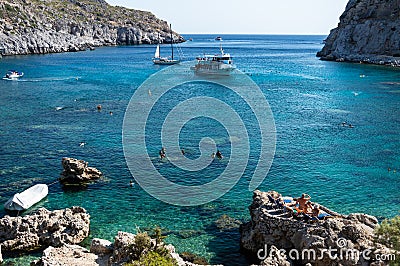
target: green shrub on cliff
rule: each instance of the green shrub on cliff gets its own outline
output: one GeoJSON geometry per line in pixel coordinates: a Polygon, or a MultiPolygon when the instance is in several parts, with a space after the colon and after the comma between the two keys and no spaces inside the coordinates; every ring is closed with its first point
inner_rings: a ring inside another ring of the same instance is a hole
{"type": "Polygon", "coordinates": [[[148,251],[151,247],[151,240],[147,233],[145,232],[143,233],[137,233],[135,239],[134,243],[132,246],[132,253],[135,259],[140,259],[143,254],[148,251]]]}
{"type": "Polygon", "coordinates": [[[384,220],[375,230],[376,240],[379,243],[384,244],[384,245],[397,251],[399,251],[396,255],[396,260],[391,262],[391,265],[400,265],[400,220],[400,216],[397,216],[393,218],[388,220],[384,220]]]}
{"type": "Polygon", "coordinates": [[[125,264],[125,266],[172,266],[176,266],[178,265],[175,260],[171,257],[163,256],[158,253],[154,251],[151,251],[140,257],[142,258],[129,264],[125,264]]]}
{"type": "Polygon", "coordinates": [[[142,265],[151,266],[177,266],[177,263],[175,259],[171,257],[170,253],[165,247],[163,243],[164,236],[162,236],[162,232],[160,228],[156,227],[152,236],[154,238],[153,242],[147,232],[138,232],[135,237],[134,243],[130,247],[133,260],[129,263],[123,265],[128,266],[144,266],[142,265]]]}

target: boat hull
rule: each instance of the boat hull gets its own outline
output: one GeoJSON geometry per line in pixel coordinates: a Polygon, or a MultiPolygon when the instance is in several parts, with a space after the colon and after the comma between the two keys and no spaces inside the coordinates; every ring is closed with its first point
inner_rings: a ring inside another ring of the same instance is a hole
{"type": "Polygon", "coordinates": [[[212,62],[207,63],[201,62],[203,63],[199,63],[192,67],[191,68],[196,74],[203,75],[220,75],[227,76],[231,74],[231,72],[235,70],[235,67],[232,65],[228,65],[220,63],[210,63],[212,62]]]}
{"type": "Polygon", "coordinates": [[[154,59],[153,62],[154,64],[159,65],[172,65],[180,63],[180,60],[160,60],[154,59]]]}
{"type": "Polygon", "coordinates": [[[2,78],[5,80],[16,80],[24,75],[24,73],[22,72],[11,72],[13,73],[8,73],[2,78]]]}
{"type": "Polygon", "coordinates": [[[48,186],[45,184],[37,184],[20,193],[17,193],[12,197],[4,204],[4,208],[11,211],[22,211],[28,209],[40,201],[47,196],[48,192],[48,186]]]}

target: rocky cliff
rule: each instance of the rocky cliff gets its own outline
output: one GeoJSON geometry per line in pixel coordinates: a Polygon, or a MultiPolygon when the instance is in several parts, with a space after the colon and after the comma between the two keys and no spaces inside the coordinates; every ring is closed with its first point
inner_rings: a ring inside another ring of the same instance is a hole
{"type": "Polygon", "coordinates": [[[341,17],[337,28],[333,29],[325,41],[325,45],[321,51],[316,54],[324,60],[359,62],[387,65],[400,66],[400,0],[350,0],[347,5],[345,10],[341,17]]]}
{"type": "MultiPolygon", "coordinates": [[[[149,12],[140,11],[121,7],[111,6],[103,0],[0,0],[0,53],[5,55],[50,53],[57,52],[78,51],[97,46],[132,44],[148,44],[157,43],[160,35],[160,42],[171,42],[169,27],[167,22],[159,19],[149,12]]],[[[174,32],[173,36],[174,42],[180,42],[184,39],[174,32]]]]}

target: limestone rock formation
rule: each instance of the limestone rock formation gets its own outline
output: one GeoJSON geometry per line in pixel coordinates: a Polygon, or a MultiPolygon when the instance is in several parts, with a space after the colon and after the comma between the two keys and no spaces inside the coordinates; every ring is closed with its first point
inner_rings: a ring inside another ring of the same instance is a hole
{"type": "Polygon", "coordinates": [[[39,209],[35,214],[21,217],[11,217],[7,215],[0,219],[0,244],[4,251],[19,251],[23,252],[37,249],[42,247],[51,246],[60,246],[63,244],[76,244],[82,242],[89,234],[90,215],[82,207],[73,207],[69,209],[50,211],[43,208],[39,209]]]}
{"type": "MultiPolygon", "coordinates": [[[[134,244],[135,236],[136,235],[124,232],[118,232],[118,233],[113,244],[107,240],[97,239],[93,239],[90,248],[90,253],[87,249],[74,245],[64,245],[58,248],[50,247],[45,250],[41,259],[37,261],[32,262],[31,265],[36,266],[49,266],[72,265],[99,266],[122,265],[130,260],[132,245],[134,244]]],[[[183,260],[175,250],[174,246],[170,245],[165,245],[166,249],[170,252],[171,256],[176,260],[179,266],[199,266],[197,265],[183,260]]]]}
{"type": "MultiPolygon", "coordinates": [[[[373,243],[373,232],[378,223],[377,219],[372,216],[364,214],[351,214],[347,216],[338,216],[323,220],[319,220],[312,223],[294,219],[277,209],[268,199],[268,192],[255,191],[253,197],[253,201],[249,208],[250,209],[251,221],[241,226],[241,247],[255,257],[261,254],[269,255],[272,245],[287,252],[293,251],[292,256],[288,258],[302,264],[310,263],[317,266],[336,265],[368,265],[375,260],[376,254],[390,254],[390,250],[381,245],[377,246],[373,243]],[[370,251],[367,256],[338,256],[342,254],[357,252],[370,251]],[[323,252],[324,249],[331,249],[336,250],[337,257],[329,256],[328,252],[323,252]],[[296,252],[300,253],[307,252],[305,256],[296,256],[296,252]],[[315,252],[316,256],[311,255],[307,255],[309,251],[315,252]]],[[[261,256],[261,259],[268,259],[268,256],[261,256]]]]}
{"type": "Polygon", "coordinates": [[[386,64],[394,66],[400,66],[400,0],[349,0],[345,10],[341,17],[337,28],[333,29],[325,41],[325,45],[321,51],[316,54],[324,60],[330,60],[371,63],[376,64],[386,64]]]}
{"type": "MultiPolygon", "coordinates": [[[[121,7],[112,6],[102,0],[0,0],[0,50],[2,55],[31,54],[56,53],[61,52],[86,50],[88,48],[97,46],[131,44],[150,44],[160,42],[171,42],[169,26],[166,22],[159,19],[149,12],[140,11],[121,7]]],[[[177,42],[185,41],[179,34],[173,33],[173,39],[177,42]]]]}
{"type": "Polygon", "coordinates": [[[49,247],[43,251],[43,256],[38,260],[31,263],[31,266],[61,266],[65,265],[100,266],[108,266],[108,257],[99,256],[93,253],[91,253],[86,249],[80,246],[76,245],[64,245],[57,248],[53,247],[49,247]]]}
{"type": "Polygon", "coordinates": [[[88,163],[82,160],[71,158],[62,158],[62,165],[64,170],[61,174],[59,179],[62,184],[82,184],[90,182],[99,179],[103,174],[97,169],[92,167],[88,167],[88,163]]]}
{"type": "Polygon", "coordinates": [[[94,238],[91,243],[90,250],[92,253],[99,255],[111,254],[113,251],[113,245],[110,241],[102,239],[96,238],[94,238]]]}

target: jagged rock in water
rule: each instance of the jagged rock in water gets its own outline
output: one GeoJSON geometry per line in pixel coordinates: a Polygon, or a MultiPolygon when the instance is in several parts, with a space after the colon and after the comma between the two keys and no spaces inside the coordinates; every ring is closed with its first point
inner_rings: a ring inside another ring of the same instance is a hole
{"type": "Polygon", "coordinates": [[[81,242],[89,235],[90,216],[85,209],[78,207],[73,207],[69,209],[50,211],[43,208],[40,209],[34,214],[21,217],[11,217],[7,215],[0,220],[0,243],[4,251],[29,251],[48,246],[60,246],[63,244],[76,244],[81,242]]]}
{"type": "MultiPolygon", "coordinates": [[[[141,11],[120,7],[111,6],[104,1],[96,0],[0,0],[0,48],[4,48],[2,55],[32,54],[55,53],[73,51],[81,51],[91,47],[111,45],[132,44],[149,44],[161,42],[171,42],[169,26],[167,22],[159,19],[149,12],[141,11]]],[[[184,41],[183,37],[176,33],[172,33],[175,43],[184,41]]]]}
{"type": "Polygon", "coordinates": [[[325,41],[325,45],[321,51],[316,54],[324,60],[330,60],[371,63],[376,64],[386,64],[394,66],[400,66],[400,0],[350,0],[347,5],[345,10],[341,17],[337,28],[333,29],[325,41]]]}
{"type": "Polygon", "coordinates": [[[270,248],[274,246],[279,249],[285,249],[286,251],[297,250],[301,255],[304,250],[313,250],[317,255],[316,259],[311,256],[300,257],[296,262],[303,264],[310,263],[315,266],[342,265],[368,265],[375,261],[376,254],[394,254],[387,248],[373,242],[374,238],[374,228],[379,224],[375,217],[365,214],[335,215],[328,219],[318,220],[312,223],[294,219],[289,216],[285,212],[277,211],[277,207],[268,199],[268,195],[276,195],[276,192],[267,192],[255,191],[253,197],[253,201],[249,208],[251,217],[250,222],[242,225],[240,229],[241,233],[241,248],[255,258],[257,258],[257,253],[261,250],[268,253],[270,248]],[[323,254],[322,250],[331,248],[338,251],[355,250],[362,252],[366,250],[370,250],[370,261],[363,257],[347,258],[329,256],[327,252],[323,254]]]}
{"type": "Polygon", "coordinates": [[[62,165],[64,170],[61,174],[59,179],[62,184],[72,185],[75,184],[84,184],[98,179],[103,176],[101,172],[97,169],[92,167],[88,167],[88,163],[82,160],[71,158],[62,158],[62,165]]]}

